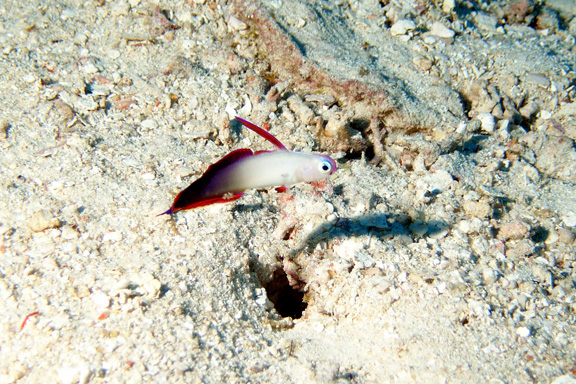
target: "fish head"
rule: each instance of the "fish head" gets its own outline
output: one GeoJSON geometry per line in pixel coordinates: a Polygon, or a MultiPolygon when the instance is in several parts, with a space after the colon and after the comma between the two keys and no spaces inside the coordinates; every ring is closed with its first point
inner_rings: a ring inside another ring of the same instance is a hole
{"type": "Polygon", "coordinates": [[[319,155],[315,154],[311,156],[310,162],[309,160],[306,164],[301,167],[299,177],[301,181],[307,182],[311,182],[323,180],[327,178],[331,175],[337,170],[337,166],[335,161],[328,156],[324,155],[319,155]]]}

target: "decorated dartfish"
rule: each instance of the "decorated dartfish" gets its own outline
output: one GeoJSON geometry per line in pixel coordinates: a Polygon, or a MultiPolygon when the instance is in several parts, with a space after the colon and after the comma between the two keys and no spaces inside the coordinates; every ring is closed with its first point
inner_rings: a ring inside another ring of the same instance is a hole
{"type": "Polygon", "coordinates": [[[327,178],[337,170],[336,162],[328,156],[323,155],[290,151],[276,138],[268,132],[252,123],[240,118],[235,117],[242,124],[268,140],[278,148],[273,151],[262,151],[254,152],[249,149],[238,149],[231,152],[208,168],[205,173],[177,195],[170,209],[161,214],[170,214],[180,210],[186,210],[218,203],[230,202],[236,200],[242,196],[245,190],[275,187],[280,190],[285,190],[287,186],[302,182],[313,182],[323,180],[327,178]]]}

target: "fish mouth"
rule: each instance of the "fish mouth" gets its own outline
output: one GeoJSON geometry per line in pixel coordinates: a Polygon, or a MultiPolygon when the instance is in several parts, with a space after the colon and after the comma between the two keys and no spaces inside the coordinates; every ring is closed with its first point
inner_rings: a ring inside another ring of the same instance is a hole
{"type": "Polygon", "coordinates": [[[334,174],[337,170],[338,168],[336,162],[332,158],[328,157],[329,161],[330,162],[332,166],[332,171],[331,169],[330,175],[334,174]]]}

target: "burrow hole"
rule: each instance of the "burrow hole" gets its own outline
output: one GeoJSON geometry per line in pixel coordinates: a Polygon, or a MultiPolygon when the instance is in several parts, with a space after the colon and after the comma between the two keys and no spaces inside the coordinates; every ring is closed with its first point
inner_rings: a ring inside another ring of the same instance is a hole
{"type": "Polygon", "coordinates": [[[307,304],[304,300],[304,292],[294,289],[290,284],[286,273],[281,267],[274,272],[272,280],[265,285],[266,292],[269,300],[273,303],[276,310],[282,317],[290,317],[294,319],[298,319],[302,317],[303,313],[307,306],[307,304]]]}

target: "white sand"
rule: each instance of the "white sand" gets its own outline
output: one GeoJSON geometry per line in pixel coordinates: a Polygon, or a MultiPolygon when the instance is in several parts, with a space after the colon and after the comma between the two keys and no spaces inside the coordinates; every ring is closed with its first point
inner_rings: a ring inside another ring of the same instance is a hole
{"type": "Polygon", "coordinates": [[[305,93],[293,78],[282,78],[277,98],[270,93],[268,57],[253,21],[230,5],[198,1],[154,2],[141,1],[7,1],[0,6],[0,383],[281,382],[306,383],[575,383],[576,190],[575,7],[572,1],[554,0],[521,14],[521,0],[512,11],[504,1],[474,8],[471,2],[441,2],[416,9],[410,2],[267,2],[263,5],[304,51],[310,67],[385,93],[394,109],[382,119],[381,165],[372,164],[360,153],[378,137],[369,131],[366,110],[329,96],[330,90],[305,93]],[[236,113],[259,124],[265,123],[288,148],[309,152],[324,150],[339,160],[339,169],[326,186],[296,185],[284,195],[271,191],[250,191],[239,201],[156,218],[171,205],[174,195],[232,149],[272,150],[271,145],[231,120],[236,113]],[[271,304],[275,284],[282,287],[280,275],[302,293],[307,306],[300,319],[282,318],[279,307],[303,304],[292,296],[271,304]],[[348,145],[317,134],[317,119],[335,132],[356,128],[348,145]],[[387,130],[385,124],[403,124],[404,129],[387,130]]]}

